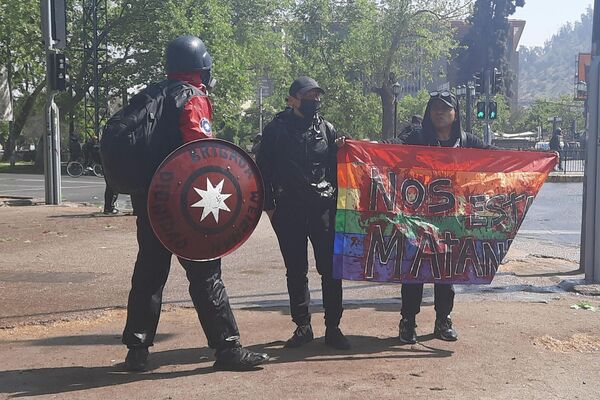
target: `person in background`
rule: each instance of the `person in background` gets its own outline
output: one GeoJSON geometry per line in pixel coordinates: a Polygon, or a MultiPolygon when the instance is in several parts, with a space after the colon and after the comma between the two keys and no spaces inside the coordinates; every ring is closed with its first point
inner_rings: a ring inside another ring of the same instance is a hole
{"type": "Polygon", "coordinates": [[[79,141],[79,137],[73,132],[72,131],[69,135],[69,162],[74,161],[78,161],[81,159],[82,155],[82,149],[81,145],[79,141]]]}
{"type": "Polygon", "coordinates": [[[562,162],[563,157],[561,144],[562,138],[562,129],[560,128],[556,128],[550,140],[549,145],[550,150],[556,151],[559,155],[559,158],[558,169],[562,171],[563,169],[562,162]]]}

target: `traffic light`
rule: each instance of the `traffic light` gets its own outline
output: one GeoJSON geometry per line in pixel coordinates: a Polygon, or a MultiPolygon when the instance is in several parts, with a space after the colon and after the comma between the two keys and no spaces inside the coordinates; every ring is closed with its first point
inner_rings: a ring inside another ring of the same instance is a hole
{"type": "Polygon", "coordinates": [[[474,80],[475,92],[476,95],[480,95],[484,93],[484,85],[483,81],[484,75],[483,71],[482,71],[475,73],[473,76],[474,80]]]}
{"type": "Polygon", "coordinates": [[[49,56],[49,64],[48,72],[50,76],[51,89],[57,91],[66,91],[66,69],[67,71],[65,55],[57,53],[51,53],[49,56]]]}
{"type": "Polygon", "coordinates": [[[477,110],[476,115],[477,119],[485,119],[486,113],[486,103],[484,102],[478,102],[477,105],[477,110]]]}
{"type": "Polygon", "coordinates": [[[490,101],[489,106],[489,119],[493,120],[497,118],[497,103],[493,101],[490,101]]]}
{"type": "Polygon", "coordinates": [[[492,84],[492,94],[496,94],[502,90],[503,82],[502,76],[502,72],[498,69],[494,68],[491,82],[492,84]]]}

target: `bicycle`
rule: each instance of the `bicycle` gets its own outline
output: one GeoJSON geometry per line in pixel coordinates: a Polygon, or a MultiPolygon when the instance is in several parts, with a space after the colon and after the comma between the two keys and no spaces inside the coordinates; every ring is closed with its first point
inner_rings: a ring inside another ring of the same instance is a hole
{"type": "Polygon", "coordinates": [[[83,175],[94,175],[97,177],[104,177],[102,165],[98,163],[84,163],[77,161],[70,161],[67,165],[66,171],[69,176],[75,178],[79,177],[83,175]]]}

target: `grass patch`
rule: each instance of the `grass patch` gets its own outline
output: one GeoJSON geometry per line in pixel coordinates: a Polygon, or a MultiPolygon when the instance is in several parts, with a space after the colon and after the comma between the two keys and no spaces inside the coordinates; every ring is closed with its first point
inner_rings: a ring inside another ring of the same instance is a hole
{"type": "Polygon", "coordinates": [[[13,166],[6,162],[0,162],[0,173],[23,173],[30,174],[43,173],[43,170],[37,170],[34,163],[26,162],[18,162],[13,166]]]}

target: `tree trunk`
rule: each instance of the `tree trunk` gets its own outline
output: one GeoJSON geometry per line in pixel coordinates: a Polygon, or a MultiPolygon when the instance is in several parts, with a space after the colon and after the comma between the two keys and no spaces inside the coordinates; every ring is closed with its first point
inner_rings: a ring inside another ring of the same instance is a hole
{"type": "Polygon", "coordinates": [[[35,89],[25,100],[22,107],[21,106],[15,116],[14,121],[8,135],[7,144],[3,157],[3,161],[7,161],[13,153],[16,141],[21,134],[23,128],[34,107],[36,101],[46,84],[45,79],[37,85],[35,89]]]}
{"type": "Polygon", "coordinates": [[[387,82],[379,89],[378,93],[380,96],[382,104],[383,115],[382,116],[382,140],[393,138],[394,136],[394,121],[395,117],[394,112],[394,97],[391,89],[391,85],[387,82]]]}

